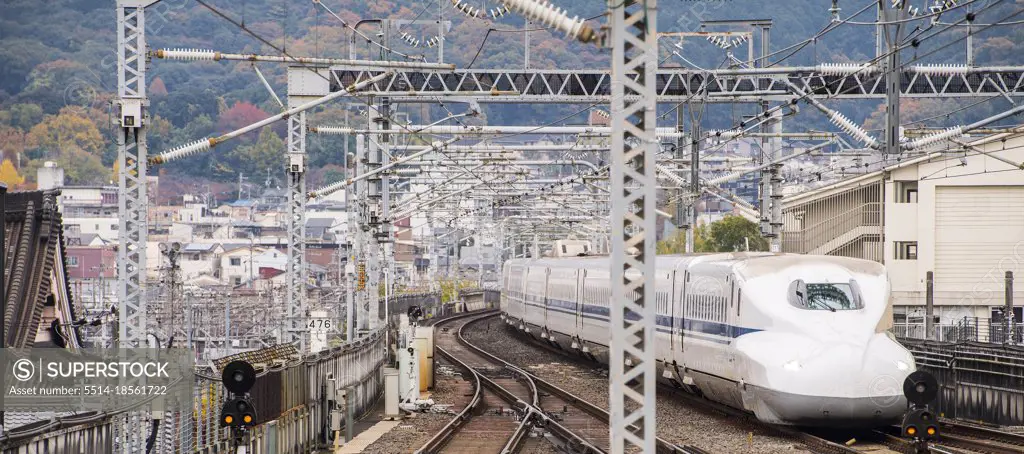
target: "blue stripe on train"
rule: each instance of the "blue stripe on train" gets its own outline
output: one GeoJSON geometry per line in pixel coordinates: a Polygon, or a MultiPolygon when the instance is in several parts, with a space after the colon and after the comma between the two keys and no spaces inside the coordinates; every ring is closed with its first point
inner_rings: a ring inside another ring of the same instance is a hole
{"type": "MultiPolygon", "coordinates": [[[[732,339],[745,335],[762,331],[761,329],[749,328],[716,322],[657,315],[655,320],[659,331],[670,335],[672,327],[682,325],[685,336],[726,344],[730,343],[732,339]],[[720,338],[708,336],[720,336],[720,338]]],[[[552,299],[547,299],[547,305],[530,301],[526,302],[527,305],[575,316],[578,303],[552,299]]],[[[595,305],[583,304],[582,317],[607,322],[611,316],[609,308],[595,305]]],[[[639,315],[631,311],[626,314],[628,320],[639,320],[639,315]]],[[[529,298],[533,300],[540,298],[529,298]]]]}

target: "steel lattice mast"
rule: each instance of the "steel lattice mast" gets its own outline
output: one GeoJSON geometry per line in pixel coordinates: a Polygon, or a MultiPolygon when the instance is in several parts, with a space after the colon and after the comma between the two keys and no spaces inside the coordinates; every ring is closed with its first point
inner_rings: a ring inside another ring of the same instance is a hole
{"type": "MultiPolygon", "coordinates": [[[[146,76],[145,8],[156,2],[149,0],[119,0],[116,7],[117,21],[117,53],[118,99],[116,109],[119,113],[116,119],[119,174],[118,178],[119,190],[118,207],[119,219],[118,276],[118,346],[125,348],[146,346],[147,327],[146,306],[146,250],[148,229],[147,224],[147,175],[146,110],[148,106],[146,95],[146,76]]],[[[142,424],[140,412],[128,412],[120,420],[118,439],[122,453],[144,452],[148,424],[142,424]]]]}
{"type": "Polygon", "coordinates": [[[630,444],[650,453],[655,452],[655,357],[654,353],[655,313],[653,286],[645,285],[655,274],[656,183],[655,164],[658,142],[655,132],[657,100],[655,86],[657,65],[656,0],[643,0],[637,3],[609,0],[611,20],[610,41],[612,56],[611,113],[612,117],[611,178],[611,276],[610,421],[611,452],[622,453],[630,444]],[[629,429],[635,423],[640,429],[635,432],[629,429]],[[630,248],[636,248],[638,254],[630,255],[630,248]]]}
{"type": "Polygon", "coordinates": [[[306,112],[301,112],[296,115],[289,116],[287,120],[287,153],[289,165],[287,170],[288,178],[288,259],[286,281],[286,308],[285,320],[287,331],[285,341],[290,342],[297,342],[304,353],[306,346],[306,332],[307,307],[305,253],[305,213],[307,196],[305,182],[306,134],[306,112]]]}

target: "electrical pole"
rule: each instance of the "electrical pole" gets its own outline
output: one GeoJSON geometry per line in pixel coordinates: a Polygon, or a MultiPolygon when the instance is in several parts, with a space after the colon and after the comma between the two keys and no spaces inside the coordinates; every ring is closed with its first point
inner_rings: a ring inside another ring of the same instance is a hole
{"type": "Polygon", "coordinates": [[[644,0],[634,3],[609,0],[610,45],[612,49],[610,186],[612,238],[611,245],[610,389],[610,448],[613,453],[624,452],[628,444],[648,453],[655,453],[655,365],[654,336],[656,327],[653,282],[648,286],[646,281],[655,277],[656,189],[655,160],[659,142],[656,135],[656,74],[658,59],[656,20],[657,0],[644,0]],[[629,320],[627,313],[639,314],[639,320],[629,320]],[[629,248],[639,249],[637,256],[629,255],[629,248]],[[634,432],[630,427],[634,421],[639,429],[634,432]]]}
{"type": "Polygon", "coordinates": [[[694,119],[691,123],[691,131],[690,184],[687,208],[687,220],[689,227],[686,232],[686,253],[695,253],[695,235],[698,224],[698,214],[697,205],[700,199],[701,191],[700,176],[700,148],[703,137],[701,121],[703,106],[700,102],[689,104],[690,112],[694,119]],[[694,113],[695,109],[699,113],[694,113]]]}
{"type": "MultiPolygon", "coordinates": [[[[367,256],[370,252],[367,239],[368,231],[368,194],[369,180],[359,180],[355,182],[355,201],[353,205],[356,210],[356,214],[352,223],[354,230],[354,258],[356,278],[355,299],[357,314],[358,328],[362,334],[368,330],[369,312],[369,298],[366,287],[367,281],[367,256]]],[[[357,175],[365,173],[366,151],[366,136],[359,133],[356,137],[356,157],[355,174],[357,175]]]]}
{"type": "MultiPolygon", "coordinates": [[[[147,153],[146,130],[148,102],[146,95],[146,71],[145,8],[157,0],[118,0],[116,6],[117,28],[117,63],[118,97],[113,110],[118,113],[114,123],[116,127],[119,172],[118,215],[119,219],[118,276],[118,345],[123,348],[144,347],[147,335],[146,252],[148,230],[147,223],[147,153]]],[[[121,451],[126,454],[143,451],[149,434],[148,424],[143,424],[144,419],[142,412],[128,412],[115,426],[121,451]]]]}
{"type": "MultiPolygon", "coordinates": [[[[686,245],[690,244],[688,240],[690,236],[689,232],[694,226],[688,224],[688,212],[689,206],[686,188],[680,187],[674,191],[676,201],[675,211],[673,220],[676,226],[684,230],[684,235],[686,239],[686,245]]],[[[676,146],[674,152],[673,157],[677,162],[676,167],[681,166],[682,159],[685,157],[686,141],[682,133],[684,123],[684,119],[682,106],[676,107],[676,132],[681,133],[676,140],[676,146]]],[[[694,165],[691,160],[691,166],[694,165]]],[[[690,252],[688,249],[684,251],[690,252]]]]}
{"type": "MultiPolygon", "coordinates": [[[[782,180],[780,175],[781,163],[769,167],[769,179],[768,183],[770,207],[769,216],[769,232],[770,252],[781,253],[781,233],[783,225],[782,218],[782,199],[781,186],[782,180]]],[[[772,115],[770,130],[777,135],[768,139],[771,151],[769,162],[778,162],[782,156],[782,140],[781,136],[782,128],[781,120],[782,116],[781,111],[774,111],[772,115]]]]}
{"type": "Polygon", "coordinates": [[[884,63],[886,95],[886,113],[885,136],[883,152],[883,158],[898,156],[901,152],[900,133],[900,79],[902,75],[900,71],[900,37],[903,25],[901,21],[907,17],[908,0],[902,0],[895,6],[891,0],[879,0],[883,25],[883,32],[888,51],[885,56],[884,63]]]}
{"type": "MultiPolygon", "coordinates": [[[[300,351],[306,352],[307,301],[306,282],[307,271],[304,252],[305,240],[305,214],[307,198],[305,176],[306,142],[306,111],[287,117],[288,194],[288,256],[286,281],[285,340],[298,344],[300,351]]],[[[293,108],[294,97],[288,96],[289,107],[293,108]]]]}

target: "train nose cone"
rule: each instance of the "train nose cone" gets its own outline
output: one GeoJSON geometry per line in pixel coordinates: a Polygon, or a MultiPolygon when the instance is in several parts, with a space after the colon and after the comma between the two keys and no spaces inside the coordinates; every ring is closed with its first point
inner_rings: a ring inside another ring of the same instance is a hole
{"type": "Polygon", "coordinates": [[[902,347],[882,335],[861,345],[843,344],[827,347],[812,355],[808,355],[784,363],[772,380],[773,389],[762,393],[762,409],[766,415],[780,423],[799,425],[826,425],[845,424],[861,426],[876,426],[895,422],[902,414],[907,402],[902,395],[902,382],[913,369],[913,361],[902,347]]]}

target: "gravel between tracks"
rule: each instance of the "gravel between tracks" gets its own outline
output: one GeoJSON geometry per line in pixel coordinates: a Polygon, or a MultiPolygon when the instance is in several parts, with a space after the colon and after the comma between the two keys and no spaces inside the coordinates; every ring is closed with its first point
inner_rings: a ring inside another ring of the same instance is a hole
{"type": "MultiPolygon", "coordinates": [[[[421,447],[453,418],[454,414],[428,413],[417,413],[407,418],[394,428],[366,448],[362,453],[369,454],[388,454],[411,453],[421,447]]],[[[443,374],[439,370],[435,377],[436,381],[430,397],[437,404],[454,404],[451,409],[455,412],[461,411],[462,406],[470,398],[461,396],[456,386],[458,382],[462,380],[461,376],[447,376],[443,374]]],[[[435,367],[445,365],[442,359],[437,356],[435,367]]]]}
{"type": "MultiPolygon", "coordinates": [[[[674,396],[661,394],[658,398],[657,413],[658,435],[668,441],[680,445],[692,445],[716,454],[803,452],[808,450],[798,442],[777,436],[742,420],[692,407],[674,396]]],[[[471,342],[506,360],[525,368],[539,377],[607,410],[608,406],[608,387],[607,372],[598,366],[587,367],[570,359],[541,349],[518,337],[518,331],[497,319],[493,318],[470,326],[464,331],[471,342]]]]}

